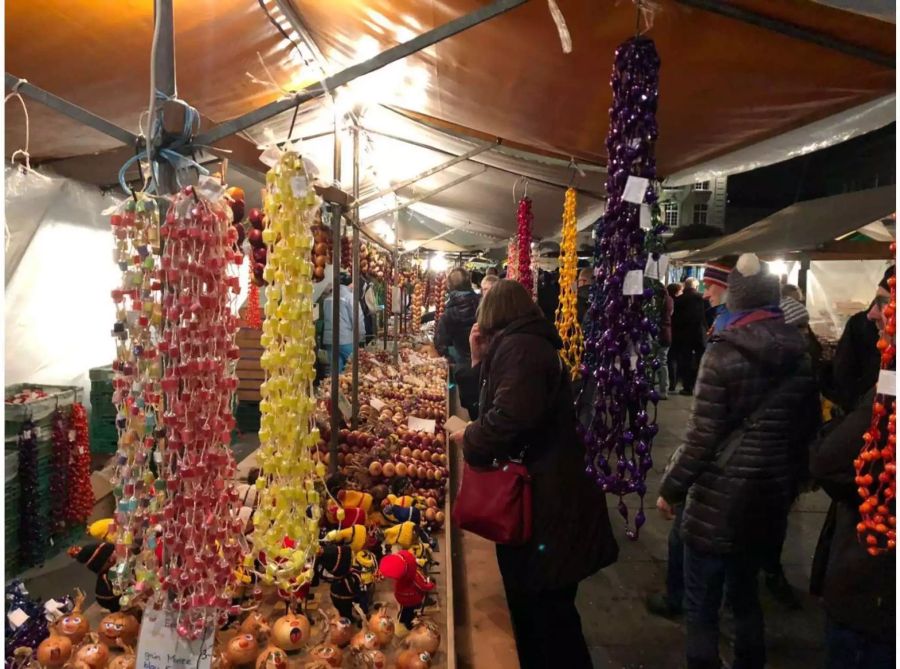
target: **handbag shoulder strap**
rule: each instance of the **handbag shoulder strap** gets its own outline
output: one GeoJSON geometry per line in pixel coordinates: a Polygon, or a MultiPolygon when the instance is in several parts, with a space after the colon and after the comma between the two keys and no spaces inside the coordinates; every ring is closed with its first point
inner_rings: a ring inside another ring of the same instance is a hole
{"type": "Polygon", "coordinates": [[[781,401],[780,393],[787,387],[794,377],[794,372],[799,368],[799,364],[792,366],[788,372],[781,379],[780,383],[772,392],[768,393],[752,412],[746,417],[741,422],[729,435],[722,449],[716,459],[717,466],[722,469],[727,465],[743,438],[748,429],[754,426],[768,410],[781,401]]]}

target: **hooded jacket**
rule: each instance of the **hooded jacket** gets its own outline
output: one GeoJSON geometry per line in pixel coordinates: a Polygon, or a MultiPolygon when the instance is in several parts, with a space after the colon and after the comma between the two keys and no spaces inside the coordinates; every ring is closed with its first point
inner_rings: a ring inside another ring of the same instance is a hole
{"type": "Polygon", "coordinates": [[[786,325],[781,315],[771,314],[761,320],[740,321],[713,337],[701,362],[692,411],[684,440],[673,456],[661,481],[660,495],[670,504],[685,504],[682,532],[686,543],[697,550],[719,554],[774,545],[785,536],[788,509],[796,497],[807,466],[807,449],[818,425],[819,411],[818,395],[805,340],[796,327],[786,325]],[[745,426],[744,435],[729,460],[720,466],[717,460],[732,432],[756,411],[766,399],[768,404],[758,419],[745,426]]]}
{"type": "Polygon", "coordinates": [[[452,346],[458,355],[458,362],[468,361],[472,357],[468,338],[471,330],[476,321],[476,313],[479,303],[479,296],[470,291],[453,291],[449,293],[445,309],[436,327],[434,342],[435,347],[442,356],[449,357],[448,349],[452,346]]]}
{"type": "MultiPolygon", "coordinates": [[[[860,501],[855,480],[854,459],[858,457],[862,443],[861,435],[870,428],[874,392],[869,392],[860,402],[858,408],[848,415],[825,436],[813,445],[810,456],[810,472],[832,499],[832,507],[828,512],[834,524],[826,524],[818,545],[814,562],[825,565],[823,581],[811,584],[823,597],[827,614],[840,625],[887,643],[895,639],[896,604],[895,595],[896,575],[895,571],[896,559],[894,552],[872,557],[858,538],[856,526],[860,519],[858,508],[860,501]]],[[[887,434],[886,425],[881,425],[882,434],[887,434]]]]}
{"type": "Polygon", "coordinates": [[[690,287],[686,287],[681,295],[674,299],[673,312],[671,325],[673,342],[673,346],[677,349],[702,349],[705,343],[706,323],[706,306],[703,298],[697,291],[690,287]]]}
{"type": "Polygon", "coordinates": [[[532,539],[522,546],[497,545],[498,563],[508,589],[530,593],[559,589],[573,585],[618,559],[618,547],[612,533],[604,493],[584,473],[584,448],[576,434],[574,409],[568,375],[562,366],[558,353],[561,343],[553,325],[536,314],[514,322],[494,337],[481,364],[480,417],[466,428],[463,441],[464,458],[469,465],[484,466],[494,461],[518,457],[525,450],[524,462],[532,478],[532,539]]]}

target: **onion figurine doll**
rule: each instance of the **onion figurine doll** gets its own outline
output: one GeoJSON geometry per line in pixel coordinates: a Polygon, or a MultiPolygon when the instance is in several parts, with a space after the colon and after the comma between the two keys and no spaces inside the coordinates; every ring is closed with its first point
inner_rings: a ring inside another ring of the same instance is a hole
{"type": "Polygon", "coordinates": [[[67,663],[71,656],[73,651],[73,645],[71,640],[67,637],[58,633],[55,627],[50,627],[50,636],[39,644],[36,651],[36,658],[40,665],[48,669],[58,669],[62,667],[67,663]]]}

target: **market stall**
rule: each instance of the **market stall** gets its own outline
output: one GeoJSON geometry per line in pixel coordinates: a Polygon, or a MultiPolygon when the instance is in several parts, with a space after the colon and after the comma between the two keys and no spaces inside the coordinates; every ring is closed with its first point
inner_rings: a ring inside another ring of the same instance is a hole
{"type": "MultiPolygon", "coordinates": [[[[98,604],[83,612],[79,595],[55,602],[50,629],[26,594],[12,588],[25,615],[12,630],[49,667],[82,660],[92,668],[185,664],[228,667],[342,666],[453,667],[457,658],[453,546],[448,520],[453,464],[443,425],[449,412],[447,363],[431,355],[420,328],[423,313],[444,309],[448,280],[431,251],[480,253],[507,248],[509,275],[537,293],[537,241],[560,235],[559,271],[565,278],[557,319],[570,373],[578,374],[586,339],[603,367],[618,354],[608,340],[635,336],[634,373],[598,401],[602,415],[589,448],[597,484],[617,497],[628,537],[636,540],[645,512],[630,513],[623,497],[642,495],[655,423],[644,410],[653,397],[643,380],[650,330],[640,285],[623,290],[619,264],[658,255],[659,218],[654,206],[659,181],[811,123],[858,133],[886,123],[885,98],[893,98],[892,44],[877,22],[830,9],[746,8],[738,19],[686,2],[664,2],[657,14],[639,4],[592,22],[591,7],[574,3],[550,13],[542,2],[500,0],[472,9],[465,1],[429,9],[378,2],[367,8],[275,0],[204,3],[202,8],[159,1],[116,8],[15,2],[8,9],[9,49],[7,85],[31,116],[7,124],[8,146],[25,146],[20,203],[46,186],[35,165],[120,194],[86,200],[69,254],[91,269],[90,322],[113,322],[87,339],[112,336],[115,347],[109,402],[115,409],[114,514],[95,536],[95,547],[74,554],[98,575],[98,604]],[[605,213],[630,236],[623,243],[597,239],[594,260],[616,293],[615,308],[597,317],[612,338],[576,327],[574,286],[578,235],[605,213]],[[696,89],[670,87],[670,103],[658,107],[660,63],[654,42],[632,33],[651,32],[673,72],[703,61],[717,106],[696,115],[696,89]],[[621,83],[587,88],[598,52],[616,54],[616,68],[640,74],[640,91],[621,83]],[[246,481],[229,445],[242,428],[258,434],[257,477],[246,481]],[[351,353],[342,352],[342,269],[351,283],[351,353]],[[698,55],[680,48],[691,30],[713,38],[698,55]],[[629,427],[617,394],[628,391],[642,407],[629,427]],[[71,49],[72,25],[92,25],[91,36],[71,49]],[[641,170],[634,195],[628,170],[609,173],[606,162],[641,170]],[[365,301],[373,321],[367,351],[360,310],[365,301]],[[331,338],[317,340],[316,317],[331,318],[331,338]],[[123,75],[97,76],[99,63],[114,63],[123,75]],[[317,349],[323,349],[329,375],[319,379],[317,349]],[[840,27],[843,38],[808,39],[840,27]],[[252,73],[248,78],[217,76],[236,68],[252,73]],[[734,62],[723,65],[712,55],[723,48],[734,62]],[[123,25],[136,48],[121,49],[123,25]],[[631,103],[641,110],[638,125],[628,120],[631,103]],[[732,72],[747,72],[747,86],[737,86],[732,72]],[[786,30],[799,22],[807,28],[804,38],[786,30]],[[768,47],[785,58],[759,59],[768,47]],[[786,81],[804,84],[788,96],[786,81]]],[[[11,235],[23,304],[36,301],[32,288],[41,277],[66,286],[65,267],[41,265],[42,277],[22,274],[60,241],[23,216],[11,235]]],[[[23,335],[6,359],[40,343],[24,335],[36,322],[6,311],[23,335]]],[[[56,331],[81,325],[69,299],[56,331]]],[[[30,462],[35,434],[20,428],[19,451],[30,462]]],[[[28,531],[39,511],[30,500],[21,506],[28,531]]],[[[772,161],[801,143],[799,139],[767,154],[772,161]]],[[[40,366],[22,357],[22,376],[40,366]]]]}

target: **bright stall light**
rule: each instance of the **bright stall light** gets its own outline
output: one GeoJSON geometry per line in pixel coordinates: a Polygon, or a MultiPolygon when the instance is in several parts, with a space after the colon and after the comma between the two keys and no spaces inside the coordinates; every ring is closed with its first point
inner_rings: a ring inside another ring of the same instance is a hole
{"type": "Polygon", "coordinates": [[[381,218],[373,223],[373,232],[384,240],[387,244],[393,244],[395,241],[395,235],[393,230],[390,225],[381,218]]]}
{"type": "Polygon", "coordinates": [[[768,263],[769,269],[771,273],[780,276],[785,276],[788,272],[788,268],[785,260],[780,260],[775,260],[768,263]]]}
{"type": "Polygon", "coordinates": [[[446,255],[442,252],[439,252],[430,257],[428,265],[430,270],[437,272],[442,272],[446,271],[449,265],[446,255]]]}

